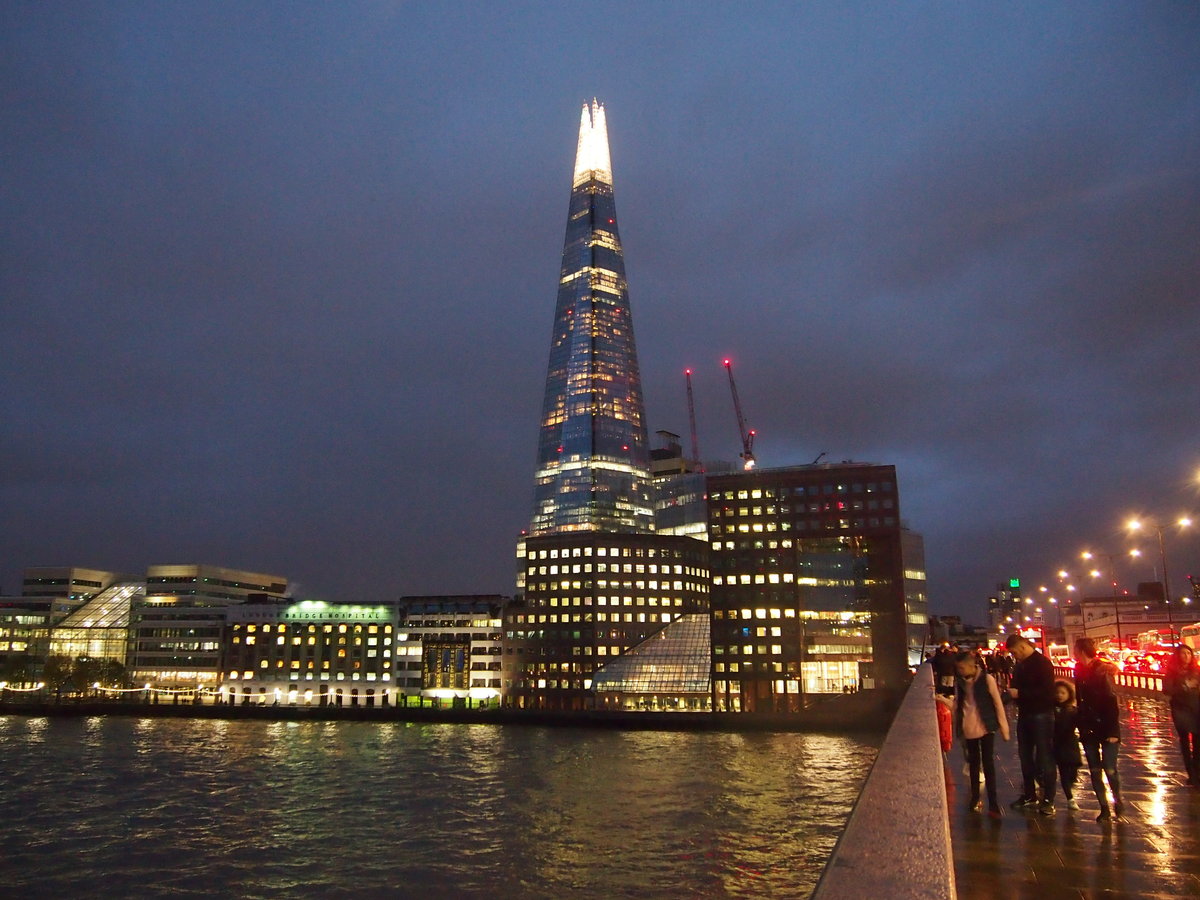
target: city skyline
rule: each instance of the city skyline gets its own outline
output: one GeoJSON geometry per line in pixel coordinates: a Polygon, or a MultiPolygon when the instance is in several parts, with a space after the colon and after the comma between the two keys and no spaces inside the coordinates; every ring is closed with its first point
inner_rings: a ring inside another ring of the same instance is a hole
{"type": "MultiPolygon", "coordinates": [[[[581,60],[570,9],[472,11],[369,7],[356,10],[183,10],[135,4],[72,11],[45,4],[0,10],[5,68],[4,321],[0,580],[14,594],[24,566],[75,565],[139,571],[151,563],[204,563],[284,574],[300,595],[350,601],[403,594],[510,592],[513,541],[528,521],[537,406],[570,146],[560,138],[593,95],[621,113],[610,135],[620,174],[648,429],[688,433],[683,368],[694,369],[702,456],[734,461],[741,447],[720,360],[732,357],[761,465],[772,468],[825,459],[895,463],[909,523],[925,535],[932,610],[981,620],[993,587],[1015,575],[1035,585],[1088,546],[1121,551],[1130,514],[1165,522],[1199,507],[1195,403],[1200,177],[1200,64],[1193,54],[1200,12],[1178,4],[892,10],[886,7],[707,9],[699,17],[614,3],[589,39],[596,52],[581,60]]],[[[1200,564],[1200,538],[1167,536],[1173,583],[1200,564]]]]}

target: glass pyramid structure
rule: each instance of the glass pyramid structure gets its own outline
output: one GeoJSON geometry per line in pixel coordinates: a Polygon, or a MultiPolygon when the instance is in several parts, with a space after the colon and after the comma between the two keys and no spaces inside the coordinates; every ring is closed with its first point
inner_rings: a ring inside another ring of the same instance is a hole
{"type": "Polygon", "coordinates": [[[710,692],[710,621],[706,613],[683,615],[618,658],[597,669],[593,676],[593,686],[596,693],[649,694],[678,698],[700,697],[706,700],[710,692]]]}
{"type": "Polygon", "coordinates": [[[540,429],[531,536],[574,531],[621,532],[653,532],[653,503],[643,400],[623,258],[615,210],[612,175],[604,107],[596,101],[583,107],[565,238],[540,429]]]}

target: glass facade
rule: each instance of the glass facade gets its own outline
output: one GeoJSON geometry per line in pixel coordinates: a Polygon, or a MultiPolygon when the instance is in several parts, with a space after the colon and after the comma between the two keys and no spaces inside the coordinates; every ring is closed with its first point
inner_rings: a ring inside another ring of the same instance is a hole
{"type": "Polygon", "coordinates": [[[851,463],[766,470],[709,477],[709,502],[714,710],[736,712],[793,712],[806,706],[806,695],[836,693],[898,682],[906,668],[908,637],[902,538],[894,467],[851,463]]]}
{"type": "Polygon", "coordinates": [[[622,656],[598,669],[594,675],[594,685],[600,708],[658,711],[708,711],[711,706],[711,657],[709,616],[701,613],[684,615],[648,638],[622,656]]]}
{"type": "Polygon", "coordinates": [[[49,652],[53,655],[61,655],[73,658],[81,656],[111,659],[124,665],[126,661],[132,602],[145,595],[146,588],[143,582],[127,582],[113,585],[105,589],[67,617],[51,630],[49,652]]]}
{"type": "Polygon", "coordinates": [[[622,251],[617,224],[604,107],[597,103],[584,106],[565,238],[540,429],[531,535],[571,531],[646,532],[653,531],[653,503],[642,393],[622,251]]]}
{"type": "Polygon", "coordinates": [[[507,703],[520,708],[570,710],[595,708],[593,673],[684,615],[706,611],[709,585],[706,544],[688,537],[641,534],[566,533],[529,538],[526,542],[524,601],[506,610],[504,675],[507,703]]]}

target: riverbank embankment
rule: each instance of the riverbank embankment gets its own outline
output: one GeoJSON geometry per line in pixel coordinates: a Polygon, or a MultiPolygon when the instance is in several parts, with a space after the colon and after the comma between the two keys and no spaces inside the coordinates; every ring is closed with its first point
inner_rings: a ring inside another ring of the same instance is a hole
{"type": "Polygon", "coordinates": [[[838,695],[822,700],[795,714],[750,714],[691,712],[579,711],[522,710],[498,707],[469,708],[446,706],[415,706],[251,705],[129,702],[102,700],[65,700],[61,702],[0,702],[0,715],[53,716],[124,716],[155,718],[200,718],[238,720],[319,721],[346,721],[512,725],[643,730],[740,732],[800,732],[813,731],[885,733],[901,698],[887,691],[864,691],[853,694],[838,695]]]}

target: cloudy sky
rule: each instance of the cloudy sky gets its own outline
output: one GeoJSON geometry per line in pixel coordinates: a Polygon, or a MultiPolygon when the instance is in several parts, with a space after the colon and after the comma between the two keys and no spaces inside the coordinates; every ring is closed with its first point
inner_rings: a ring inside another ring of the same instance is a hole
{"type": "MultiPolygon", "coordinates": [[[[734,459],[740,446],[720,358],[732,356],[762,465],[806,464],[817,456],[896,464],[905,520],[925,535],[933,609],[982,620],[986,594],[1012,575],[1037,584],[1086,546],[1124,552],[1123,520],[1135,510],[1165,520],[1200,509],[1200,51],[1200,7],[1193,2],[696,4],[134,3],[9,2],[0,7],[0,469],[0,587],[15,594],[23,566],[76,564],[138,572],[150,563],[205,562],[286,575],[304,596],[363,601],[404,593],[512,592],[515,537],[529,519],[537,427],[581,102],[596,95],[607,107],[618,206],[651,430],[688,431],[683,367],[694,367],[701,449],[705,457],[734,459]]],[[[1200,533],[1167,536],[1172,575],[1200,569],[1200,533]]],[[[1149,564],[1118,577],[1152,580],[1149,564]]]]}

